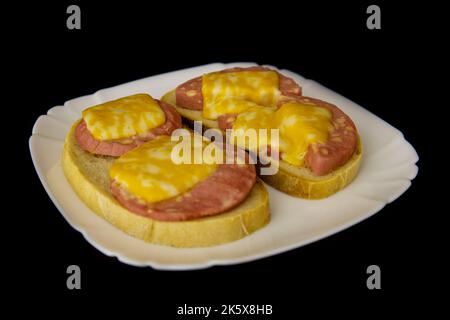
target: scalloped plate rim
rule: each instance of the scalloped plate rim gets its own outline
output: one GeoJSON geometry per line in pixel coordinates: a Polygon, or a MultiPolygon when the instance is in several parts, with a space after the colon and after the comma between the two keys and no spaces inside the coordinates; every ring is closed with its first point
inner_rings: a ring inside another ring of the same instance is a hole
{"type": "MultiPolygon", "coordinates": [[[[46,114],[39,117],[33,126],[32,133],[29,140],[29,146],[32,160],[39,178],[43,186],[50,198],[64,218],[74,229],[81,233],[88,243],[107,256],[116,258],[120,261],[127,264],[138,267],[144,267],[149,266],[155,269],[162,270],[194,270],[208,268],[214,266],[223,266],[248,262],[269,257],[278,254],[292,250],[333,235],[365,220],[383,209],[385,205],[395,200],[403,194],[411,185],[413,179],[417,176],[418,168],[416,164],[419,159],[417,153],[410,143],[405,138],[401,131],[371,112],[359,106],[371,115],[390,127],[396,130],[403,142],[415,153],[415,157],[410,162],[402,164],[412,166],[413,174],[409,177],[403,177],[410,182],[398,191],[389,199],[375,200],[381,202],[378,206],[354,219],[330,229],[326,232],[316,234],[315,236],[299,242],[294,242],[289,245],[284,246],[256,254],[251,254],[243,257],[228,259],[212,259],[202,262],[188,264],[184,263],[180,264],[164,264],[148,260],[144,261],[137,261],[128,257],[121,252],[111,251],[95,241],[89,234],[89,229],[85,229],[81,226],[74,222],[70,215],[63,210],[56,197],[55,197],[41,171],[33,149],[33,136],[38,136],[63,142],[58,139],[45,136],[37,132],[36,126],[39,118],[46,116],[70,126],[71,125],[52,116],[48,111],[60,107],[70,111],[69,112],[74,113],[69,104],[74,101],[82,99],[94,98],[107,90],[113,90],[141,81],[159,76],[167,75],[195,69],[214,66],[227,67],[239,65],[257,65],[254,63],[241,62],[243,63],[215,63],[203,65],[195,67],[182,69],[131,81],[108,88],[97,90],[93,94],[81,96],[67,101],[62,105],[58,105],[49,109],[46,114]]],[[[314,85],[317,85],[336,94],[336,93],[313,80],[307,79],[289,70],[281,69],[280,71],[296,76],[314,85]]],[[[355,194],[358,198],[363,196],[355,194]]],[[[348,99],[337,94],[339,96],[348,99]]]]}

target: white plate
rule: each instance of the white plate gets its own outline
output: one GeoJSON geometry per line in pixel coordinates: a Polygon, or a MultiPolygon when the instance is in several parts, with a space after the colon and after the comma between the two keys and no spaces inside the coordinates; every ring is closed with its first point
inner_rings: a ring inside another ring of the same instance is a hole
{"type": "Polygon", "coordinates": [[[268,226],[243,239],[228,244],[206,248],[182,249],[149,244],[129,236],[96,215],[79,199],[66,180],[61,167],[60,162],[64,139],[72,123],[81,117],[81,112],[84,108],[110,100],[136,93],[147,93],[158,98],[179,84],[204,73],[236,66],[250,66],[254,63],[236,63],[226,64],[216,63],[150,77],[99,91],[94,94],[67,101],[64,105],[51,108],[46,115],[40,116],[35,123],[29,143],[31,154],[36,170],[43,185],[53,202],[72,227],[81,232],[88,242],[108,256],[114,256],[124,263],[137,266],[150,266],[157,269],[176,270],[198,269],[216,265],[236,264],[274,255],[318,240],[345,229],[373,215],[408,189],[418,170],[415,164],[418,160],[418,156],[414,149],[404,138],[401,132],[363,108],[317,83],[287,70],[279,70],[284,74],[293,78],[301,84],[304,94],[331,102],[337,105],[353,119],[358,129],[364,145],[364,155],[359,174],[348,187],[327,199],[315,201],[298,199],[282,193],[268,186],[272,218],[268,226]]]}

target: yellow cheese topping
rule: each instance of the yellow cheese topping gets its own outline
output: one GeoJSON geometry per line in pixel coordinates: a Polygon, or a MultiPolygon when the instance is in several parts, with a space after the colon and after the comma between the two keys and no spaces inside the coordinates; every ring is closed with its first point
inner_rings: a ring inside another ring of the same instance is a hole
{"type": "Polygon", "coordinates": [[[165,122],[165,114],[156,101],[147,94],[135,94],[85,109],[82,114],[84,121],[86,122],[87,128],[96,140],[114,140],[127,138],[137,135],[144,134],[165,122]]]}
{"type": "Polygon", "coordinates": [[[216,72],[203,75],[202,82],[203,108],[203,117],[210,119],[215,120],[221,115],[231,113],[240,113],[255,105],[268,106],[275,106],[277,100],[280,94],[278,73],[274,71],[243,71],[239,72],[216,72]]]}
{"type": "MultiPolygon", "coordinates": [[[[143,144],[115,160],[110,169],[109,174],[111,179],[117,181],[119,185],[125,187],[129,193],[137,197],[148,202],[155,202],[174,197],[188,190],[215,171],[217,164],[208,164],[204,162],[188,164],[183,163],[179,164],[174,163],[171,156],[173,148],[180,142],[172,141],[170,136],[158,136],[157,138],[143,144]]],[[[193,143],[189,144],[192,157],[197,154],[195,148],[204,149],[207,145],[206,141],[197,146],[193,143]]]]}
{"type": "MultiPolygon", "coordinates": [[[[271,146],[270,135],[270,129],[279,129],[279,150],[282,154],[282,160],[296,166],[302,166],[309,145],[313,144],[326,142],[329,132],[333,128],[331,119],[332,115],[330,111],[325,108],[311,105],[305,105],[295,102],[290,102],[282,105],[279,109],[271,108],[251,108],[237,116],[232,128],[232,142],[239,144],[238,136],[249,136],[247,129],[268,129],[268,135],[258,135],[257,141],[255,145],[259,148],[269,145],[271,146]]],[[[248,141],[245,141],[245,145],[239,146],[249,149],[248,141]]]]}

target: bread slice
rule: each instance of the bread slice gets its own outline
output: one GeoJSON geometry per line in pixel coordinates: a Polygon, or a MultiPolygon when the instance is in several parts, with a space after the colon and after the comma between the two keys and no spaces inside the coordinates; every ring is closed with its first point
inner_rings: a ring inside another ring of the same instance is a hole
{"type": "MultiPolygon", "coordinates": [[[[363,152],[362,143],[359,137],[356,150],[351,159],[345,164],[336,170],[326,175],[320,176],[315,175],[307,168],[295,167],[284,161],[279,161],[279,171],[274,175],[261,175],[260,178],[273,187],[281,191],[294,196],[309,199],[319,199],[327,197],[346,187],[356,176],[358,172],[362,158],[363,152]]],[[[164,95],[161,100],[174,106],[185,120],[187,124],[192,125],[194,121],[201,121],[205,129],[213,128],[219,130],[218,121],[206,119],[203,118],[201,110],[192,110],[180,107],[176,105],[175,89],[164,95]]]]}
{"type": "Polygon", "coordinates": [[[73,126],[66,138],[62,158],[62,167],[69,182],[82,201],[94,212],[118,228],[130,235],[150,243],[180,247],[201,247],[217,245],[240,239],[265,226],[270,221],[268,193],[263,183],[258,179],[247,199],[236,208],[230,211],[210,217],[186,221],[160,221],[138,215],[125,209],[110,193],[110,180],[108,172],[114,158],[107,156],[100,156],[94,155],[81,149],[73,133],[78,121],[73,126]]]}

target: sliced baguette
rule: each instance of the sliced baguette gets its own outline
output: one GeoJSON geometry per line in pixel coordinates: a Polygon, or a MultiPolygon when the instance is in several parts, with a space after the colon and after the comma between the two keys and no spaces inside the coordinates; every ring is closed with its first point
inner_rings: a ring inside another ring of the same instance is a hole
{"type": "MultiPolygon", "coordinates": [[[[307,168],[295,167],[284,161],[279,161],[279,171],[274,175],[261,175],[260,178],[273,187],[281,191],[294,196],[309,199],[319,199],[327,197],[342,189],[352,182],[358,172],[362,158],[363,152],[363,146],[359,137],[356,151],[348,162],[336,170],[326,175],[320,176],[315,175],[307,168]]],[[[182,116],[187,124],[192,126],[194,121],[201,121],[205,130],[210,128],[219,130],[218,121],[206,119],[203,118],[201,110],[192,110],[180,107],[176,105],[175,89],[163,95],[162,100],[165,102],[173,105],[182,116]]]]}
{"type": "Polygon", "coordinates": [[[79,122],[76,122],[66,138],[62,158],[62,167],[69,182],[82,201],[95,213],[126,233],[150,243],[180,247],[200,247],[211,246],[233,241],[244,237],[261,228],[270,221],[268,193],[262,182],[258,179],[247,199],[237,207],[230,211],[214,216],[188,221],[161,221],[148,218],[133,213],[122,207],[110,193],[110,181],[108,173],[109,168],[115,159],[111,157],[93,155],[80,148],[74,134],[74,129],[79,122]]]}

